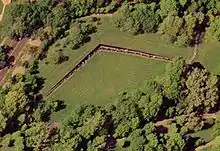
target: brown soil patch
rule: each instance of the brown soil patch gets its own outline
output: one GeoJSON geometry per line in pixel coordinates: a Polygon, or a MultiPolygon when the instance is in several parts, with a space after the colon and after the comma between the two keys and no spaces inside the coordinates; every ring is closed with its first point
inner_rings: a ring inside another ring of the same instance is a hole
{"type": "Polygon", "coordinates": [[[40,47],[41,43],[41,41],[42,40],[38,39],[33,40],[29,39],[28,43],[33,46],[38,47],[40,47]]]}
{"type": "Polygon", "coordinates": [[[13,71],[12,74],[12,76],[13,76],[17,74],[24,74],[25,72],[25,68],[21,66],[16,67],[13,71]]]}
{"type": "Polygon", "coordinates": [[[31,58],[32,57],[31,54],[27,53],[25,53],[22,57],[22,59],[21,57],[22,62],[29,61],[31,58]]]}
{"type": "Polygon", "coordinates": [[[2,0],[2,3],[5,5],[7,5],[11,3],[11,0],[2,0]]]}

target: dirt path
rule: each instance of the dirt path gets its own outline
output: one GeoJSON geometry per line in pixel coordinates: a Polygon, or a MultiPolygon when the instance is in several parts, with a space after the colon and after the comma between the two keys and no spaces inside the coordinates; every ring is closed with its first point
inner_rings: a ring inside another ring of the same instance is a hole
{"type": "Polygon", "coordinates": [[[11,0],[2,0],[2,2],[4,5],[2,11],[0,15],[0,22],[1,22],[3,18],[6,5],[9,5],[11,2],[11,0]]]}
{"type": "Polygon", "coordinates": [[[193,63],[193,62],[197,56],[198,52],[198,48],[199,48],[198,44],[196,44],[193,50],[193,55],[188,61],[189,64],[193,63]]]}
{"type": "Polygon", "coordinates": [[[0,23],[2,21],[5,9],[6,5],[4,5],[2,11],[0,15],[0,23]]]}
{"type": "MultiPolygon", "coordinates": [[[[20,53],[21,53],[22,49],[25,45],[28,40],[28,38],[25,38],[23,39],[17,43],[13,50],[9,53],[10,58],[11,57],[13,56],[15,57],[15,61],[14,59],[13,64],[15,64],[17,60],[20,53]]],[[[7,74],[10,70],[11,66],[7,67],[6,67],[0,71],[0,84],[2,84],[5,79],[7,74]]],[[[16,43],[14,42],[13,42],[14,44],[16,43]]]]}
{"type": "Polygon", "coordinates": [[[204,114],[200,116],[196,116],[195,113],[192,113],[188,115],[184,115],[173,117],[174,118],[165,119],[161,121],[157,121],[155,124],[155,126],[168,125],[169,122],[178,118],[183,117],[200,117],[206,119],[216,119],[217,115],[215,113],[211,114],[204,114]]]}
{"type": "MultiPolygon", "coordinates": [[[[165,126],[165,127],[169,125],[169,122],[176,119],[176,118],[183,117],[195,117],[195,115],[196,114],[192,113],[188,115],[183,115],[167,119],[165,119],[161,121],[157,121],[155,124],[155,126],[165,126]]],[[[216,119],[217,117],[218,116],[214,113],[212,114],[203,114],[202,116],[198,116],[205,119],[216,119]]],[[[209,142],[204,145],[202,145],[196,148],[195,151],[200,151],[206,148],[211,146],[212,145],[212,141],[210,142],[209,142]]]]}
{"type": "Polygon", "coordinates": [[[212,140],[211,142],[209,142],[204,145],[200,146],[195,149],[195,151],[200,151],[206,148],[211,146],[213,144],[212,140]]]}
{"type": "Polygon", "coordinates": [[[79,18],[81,19],[85,19],[95,17],[99,18],[104,17],[109,17],[113,16],[113,13],[105,13],[103,14],[92,14],[87,16],[81,17],[79,18]]]}

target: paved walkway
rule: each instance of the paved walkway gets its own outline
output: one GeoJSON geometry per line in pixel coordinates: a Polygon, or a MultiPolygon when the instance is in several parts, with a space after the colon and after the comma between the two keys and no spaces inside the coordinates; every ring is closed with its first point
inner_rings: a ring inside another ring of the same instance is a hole
{"type": "Polygon", "coordinates": [[[2,2],[4,5],[2,11],[0,15],[0,22],[1,22],[3,18],[6,5],[9,5],[11,2],[11,0],[2,0],[2,2]]]}
{"type": "MultiPolygon", "coordinates": [[[[15,57],[15,61],[14,59],[13,64],[15,64],[18,58],[18,57],[22,50],[28,40],[28,38],[25,38],[20,41],[16,43],[15,41],[12,41],[12,46],[15,45],[14,49],[9,53],[9,57],[15,57]]],[[[4,81],[8,72],[11,70],[9,69],[13,66],[10,65],[10,66],[3,68],[5,69],[0,70],[0,83],[1,85],[4,81]]]]}

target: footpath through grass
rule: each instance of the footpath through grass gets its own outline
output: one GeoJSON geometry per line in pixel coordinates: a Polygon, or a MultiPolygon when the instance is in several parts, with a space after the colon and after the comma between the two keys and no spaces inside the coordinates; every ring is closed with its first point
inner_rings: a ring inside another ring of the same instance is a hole
{"type": "Polygon", "coordinates": [[[100,105],[107,104],[115,100],[119,92],[132,88],[136,88],[138,86],[139,82],[143,82],[145,80],[153,79],[157,76],[162,75],[165,69],[166,62],[158,61],[139,57],[135,56],[131,56],[122,54],[118,54],[106,52],[102,52],[93,57],[83,68],[75,73],[72,78],[65,83],[56,91],[55,90],[54,94],[50,97],[54,99],[64,100],[68,108],[60,113],[55,114],[54,117],[56,119],[67,114],[71,111],[71,105],[73,105],[85,102],[92,104],[98,104],[100,105]]]}
{"type": "MultiPolygon", "coordinates": [[[[66,62],[60,65],[45,65],[43,61],[40,64],[40,75],[46,78],[45,84],[43,89],[42,92],[46,92],[67,72],[88,52],[100,43],[120,46],[134,49],[138,49],[144,51],[150,52],[170,57],[177,56],[182,56],[186,58],[187,60],[191,56],[193,52],[193,48],[182,48],[174,47],[173,45],[166,42],[160,39],[159,35],[155,34],[146,34],[134,36],[129,35],[128,33],[122,32],[118,29],[112,26],[110,19],[112,17],[105,17],[101,19],[101,24],[97,26],[97,32],[91,36],[91,41],[83,46],[79,49],[75,50],[68,49],[64,50],[65,52],[69,57],[69,61],[66,62]]],[[[53,49],[52,46],[51,49],[53,49]]]]}

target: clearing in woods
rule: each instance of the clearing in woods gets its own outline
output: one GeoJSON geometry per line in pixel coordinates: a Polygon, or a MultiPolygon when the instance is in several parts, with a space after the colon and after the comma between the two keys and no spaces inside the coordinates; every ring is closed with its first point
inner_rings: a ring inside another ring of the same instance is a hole
{"type": "MultiPolygon", "coordinates": [[[[171,58],[175,56],[182,56],[188,60],[192,54],[194,48],[180,48],[176,47],[169,43],[159,38],[159,35],[155,34],[145,34],[134,36],[127,33],[121,31],[117,28],[112,26],[111,17],[107,16],[102,18],[100,22],[101,24],[97,25],[97,32],[91,35],[91,41],[87,43],[80,48],[76,50],[72,50],[71,48],[66,48],[63,50],[66,55],[69,56],[69,60],[61,64],[62,65],[47,64],[46,65],[44,61],[40,62],[40,66],[39,71],[40,71],[40,75],[46,79],[42,93],[48,92],[48,90],[60,80],[63,76],[66,73],[84,57],[87,53],[93,49],[100,43],[106,44],[123,47],[133,49],[145,51],[157,54],[171,58]]],[[[56,49],[56,44],[50,47],[50,49],[56,49]]]]}
{"type": "Polygon", "coordinates": [[[60,112],[54,114],[52,118],[54,120],[58,120],[64,116],[71,112],[71,106],[77,104],[81,103],[86,102],[90,104],[97,104],[102,105],[107,104],[115,100],[118,93],[124,90],[137,87],[139,83],[145,80],[154,79],[155,77],[163,74],[165,69],[166,62],[134,56],[105,52],[100,52],[93,57],[87,64],[78,71],[66,82],[62,85],[53,93],[49,99],[54,99],[65,100],[65,103],[68,107],[60,112]]]}

